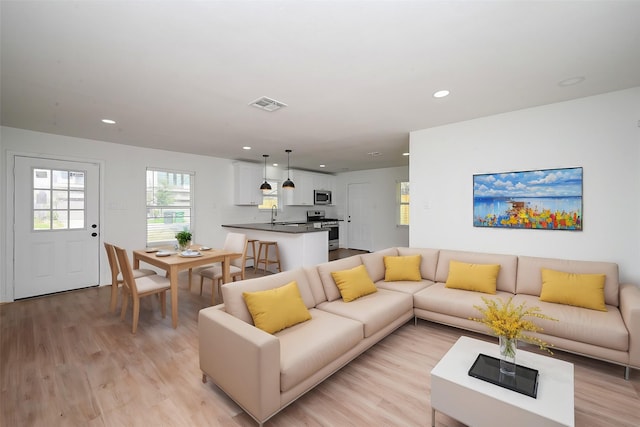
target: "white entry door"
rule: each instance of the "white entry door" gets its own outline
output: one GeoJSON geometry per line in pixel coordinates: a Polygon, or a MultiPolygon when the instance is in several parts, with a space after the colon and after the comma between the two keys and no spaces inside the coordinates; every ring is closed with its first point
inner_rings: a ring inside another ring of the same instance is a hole
{"type": "Polygon", "coordinates": [[[371,227],[371,207],[368,183],[353,183],[348,185],[347,192],[348,208],[347,225],[348,238],[347,245],[349,249],[372,250],[371,227]]]}
{"type": "Polygon", "coordinates": [[[98,164],[16,156],[14,171],[14,299],[24,298],[92,286],[99,284],[99,186],[100,168],[98,164]]]}

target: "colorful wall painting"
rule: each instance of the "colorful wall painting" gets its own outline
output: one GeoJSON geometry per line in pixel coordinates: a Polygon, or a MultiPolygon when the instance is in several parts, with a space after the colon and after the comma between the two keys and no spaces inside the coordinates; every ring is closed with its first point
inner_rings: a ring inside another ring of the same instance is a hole
{"type": "Polygon", "coordinates": [[[583,167],[485,174],[473,175],[473,227],[525,229],[564,230],[581,231],[583,226],[582,200],[583,180],[583,167]]]}

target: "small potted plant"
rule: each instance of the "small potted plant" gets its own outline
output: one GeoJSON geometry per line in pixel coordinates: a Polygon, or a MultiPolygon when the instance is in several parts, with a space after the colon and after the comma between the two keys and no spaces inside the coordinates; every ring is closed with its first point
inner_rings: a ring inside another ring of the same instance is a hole
{"type": "Polygon", "coordinates": [[[192,234],[189,230],[185,230],[177,233],[176,233],[175,237],[177,240],[179,247],[181,251],[187,250],[191,244],[192,234]]]}

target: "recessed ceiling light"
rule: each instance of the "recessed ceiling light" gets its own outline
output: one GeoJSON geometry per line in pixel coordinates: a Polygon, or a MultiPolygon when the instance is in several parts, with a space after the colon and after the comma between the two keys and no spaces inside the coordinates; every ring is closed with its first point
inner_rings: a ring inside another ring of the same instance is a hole
{"type": "Polygon", "coordinates": [[[408,156],[411,154],[409,152],[405,152],[401,154],[404,156],[408,156]]]}
{"type": "Polygon", "coordinates": [[[319,166],[320,168],[324,168],[327,166],[324,164],[320,164],[319,166]]]}
{"type": "Polygon", "coordinates": [[[367,153],[368,155],[373,157],[380,156],[381,154],[381,153],[377,151],[375,151],[367,153]]]}
{"type": "Polygon", "coordinates": [[[251,150],[252,147],[248,146],[243,146],[243,148],[242,146],[243,150],[251,150]]]}
{"type": "Polygon", "coordinates": [[[115,121],[111,119],[102,119],[101,121],[106,124],[116,124],[116,121],[115,121]]]}
{"type": "Polygon", "coordinates": [[[563,80],[558,83],[559,86],[564,87],[576,85],[583,82],[586,78],[583,76],[578,76],[569,78],[563,80]]]}
{"type": "Polygon", "coordinates": [[[438,90],[440,91],[436,91],[433,95],[434,98],[442,98],[448,96],[450,93],[450,91],[446,90],[438,90]]]}
{"type": "Polygon", "coordinates": [[[276,167],[278,166],[278,163],[273,163],[273,166],[276,167]]]}

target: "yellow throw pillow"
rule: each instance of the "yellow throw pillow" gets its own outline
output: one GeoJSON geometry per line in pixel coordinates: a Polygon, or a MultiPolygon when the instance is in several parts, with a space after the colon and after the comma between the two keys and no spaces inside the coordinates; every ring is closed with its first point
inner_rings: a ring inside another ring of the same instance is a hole
{"type": "Polygon", "coordinates": [[[607,311],[605,303],[604,289],[606,274],[582,274],[570,273],[546,269],[541,269],[542,281],[542,288],[540,296],[541,301],[564,304],[602,311],[607,311]]]}
{"type": "Polygon", "coordinates": [[[497,278],[500,268],[500,264],[473,264],[460,262],[451,260],[449,266],[449,271],[445,286],[447,288],[461,289],[492,294],[496,294],[497,278]]]}
{"type": "Polygon", "coordinates": [[[371,279],[364,265],[360,265],[360,266],[347,270],[331,272],[331,274],[338,287],[344,302],[349,302],[366,295],[377,292],[377,288],[371,279]]]}
{"type": "Polygon", "coordinates": [[[408,256],[384,256],[385,274],[384,282],[397,281],[418,281],[422,280],[420,269],[421,255],[408,256]]]}
{"type": "Polygon", "coordinates": [[[286,285],[273,289],[263,291],[251,292],[243,292],[243,297],[249,311],[253,319],[255,326],[271,334],[305,321],[310,320],[311,316],[301,297],[296,280],[286,285]]]}

